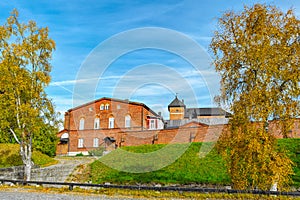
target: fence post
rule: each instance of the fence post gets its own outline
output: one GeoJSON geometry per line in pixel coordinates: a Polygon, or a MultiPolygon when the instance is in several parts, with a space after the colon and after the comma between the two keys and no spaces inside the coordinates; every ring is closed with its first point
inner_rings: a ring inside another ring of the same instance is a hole
{"type": "Polygon", "coordinates": [[[73,185],[71,183],[69,186],[69,190],[72,191],[73,189],[73,185]]]}

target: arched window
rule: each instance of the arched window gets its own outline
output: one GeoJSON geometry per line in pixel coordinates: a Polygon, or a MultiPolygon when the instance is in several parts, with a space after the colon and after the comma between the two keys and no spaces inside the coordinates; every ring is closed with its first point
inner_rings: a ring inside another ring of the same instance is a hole
{"type": "Polygon", "coordinates": [[[130,128],[131,126],[131,119],[130,115],[126,115],[125,118],[125,128],[130,128]]]}
{"type": "Polygon", "coordinates": [[[109,110],[109,106],[111,105],[107,104],[105,106],[105,110],[109,110]]]}
{"type": "Polygon", "coordinates": [[[80,120],[79,126],[79,130],[84,130],[84,126],[85,120],[86,119],[82,118],[80,120]]]}
{"type": "Polygon", "coordinates": [[[104,104],[101,104],[100,106],[100,110],[104,110],[104,104]]]}
{"type": "Polygon", "coordinates": [[[100,117],[99,119],[98,117],[94,119],[94,129],[100,129],[100,117]]]}
{"type": "Polygon", "coordinates": [[[108,128],[114,128],[114,117],[110,117],[109,120],[108,128]]]}

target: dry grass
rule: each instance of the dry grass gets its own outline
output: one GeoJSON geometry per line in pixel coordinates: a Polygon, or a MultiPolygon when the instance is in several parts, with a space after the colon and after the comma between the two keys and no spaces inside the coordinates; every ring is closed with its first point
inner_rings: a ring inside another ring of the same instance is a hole
{"type": "Polygon", "coordinates": [[[2,185],[0,187],[0,191],[13,192],[29,192],[40,193],[63,194],[68,194],[72,195],[88,197],[88,196],[93,197],[99,197],[99,198],[107,196],[116,198],[120,197],[135,198],[160,199],[168,199],[172,198],[181,199],[285,199],[300,199],[300,197],[295,198],[286,196],[270,196],[264,195],[242,194],[213,193],[212,194],[206,193],[184,192],[170,192],[166,191],[162,192],[156,191],[152,191],[120,189],[107,189],[103,188],[95,189],[85,189],[76,187],[73,191],[69,191],[67,187],[59,188],[40,187],[32,186],[10,186],[2,185]]]}

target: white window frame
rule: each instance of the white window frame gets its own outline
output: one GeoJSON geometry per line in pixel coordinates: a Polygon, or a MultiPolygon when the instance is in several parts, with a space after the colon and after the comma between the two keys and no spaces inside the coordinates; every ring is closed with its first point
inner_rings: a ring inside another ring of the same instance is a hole
{"type": "Polygon", "coordinates": [[[156,119],[150,119],[149,122],[149,129],[151,130],[155,130],[156,128],[156,119]]]}
{"type": "Polygon", "coordinates": [[[114,128],[114,117],[110,117],[109,120],[108,128],[114,128]]]}
{"type": "Polygon", "coordinates": [[[109,104],[105,104],[105,110],[109,110],[110,105],[109,104]]]}
{"type": "Polygon", "coordinates": [[[85,120],[84,118],[80,118],[79,125],[79,130],[84,130],[85,120]]]}
{"type": "Polygon", "coordinates": [[[84,139],[83,138],[79,138],[78,141],[78,148],[83,148],[84,146],[84,139]]]}
{"type": "Polygon", "coordinates": [[[94,138],[93,141],[93,147],[98,148],[99,146],[99,138],[94,138]]]}
{"type": "Polygon", "coordinates": [[[131,119],[130,115],[126,115],[125,118],[125,128],[130,128],[131,126],[131,119]]]}
{"type": "Polygon", "coordinates": [[[94,129],[100,129],[100,118],[96,117],[94,120],[94,129]]]}
{"type": "Polygon", "coordinates": [[[100,110],[104,110],[105,107],[104,104],[101,104],[100,106],[100,110]]]}

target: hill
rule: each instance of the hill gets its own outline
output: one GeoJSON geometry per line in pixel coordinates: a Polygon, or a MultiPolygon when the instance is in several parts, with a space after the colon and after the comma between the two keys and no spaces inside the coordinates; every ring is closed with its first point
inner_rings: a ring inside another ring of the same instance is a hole
{"type": "MultiPolygon", "coordinates": [[[[215,150],[212,150],[206,157],[202,158],[199,157],[199,151],[202,143],[192,143],[184,154],[172,164],[159,170],[151,172],[141,173],[132,173],[122,172],[108,167],[98,160],[92,163],[90,166],[91,181],[94,183],[100,183],[109,182],[123,184],[131,184],[144,183],[148,184],[153,183],[158,184],[192,184],[190,183],[201,184],[206,183],[213,184],[226,184],[231,183],[226,171],[225,163],[215,150]]],[[[122,149],[131,152],[145,153],[157,150],[164,147],[166,145],[141,145],[143,146],[125,147],[122,149]]],[[[116,152],[113,152],[103,157],[115,158],[116,152]]],[[[173,144],[177,146],[181,144],[173,144]]],[[[158,163],[160,158],[157,159],[158,163]]]]}
{"type": "MultiPolygon", "coordinates": [[[[0,142],[0,168],[2,168],[14,166],[18,166],[23,165],[19,151],[20,148],[18,144],[1,144],[0,142]]],[[[48,166],[57,163],[57,161],[50,157],[38,151],[33,151],[32,158],[32,159],[35,164],[35,165],[42,166],[48,166]]]]}
{"type": "MultiPolygon", "coordinates": [[[[172,164],[159,170],[145,173],[132,173],[122,172],[108,167],[101,162],[101,159],[90,164],[89,171],[90,177],[88,179],[94,183],[103,183],[108,182],[118,184],[161,184],[165,185],[178,184],[194,184],[217,185],[226,185],[230,184],[230,178],[227,173],[225,163],[214,148],[206,157],[202,158],[199,157],[199,151],[202,143],[192,143],[184,154],[172,164]]],[[[293,176],[294,186],[299,187],[300,185],[300,139],[280,139],[278,142],[278,146],[287,150],[288,154],[295,164],[294,169],[295,175],[293,176]]],[[[145,153],[157,150],[164,147],[166,145],[141,145],[143,146],[125,147],[120,149],[132,152],[145,153]]],[[[117,155],[117,151],[122,151],[119,149],[103,157],[102,159],[111,159],[115,165],[124,165],[124,163],[118,163],[118,159],[115,159],[115,155],[117,155]]]]}

